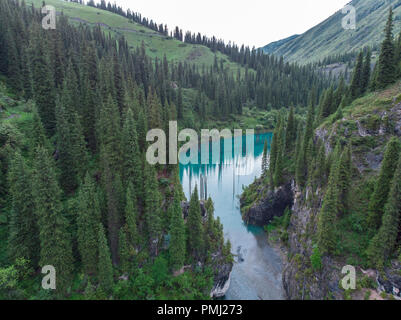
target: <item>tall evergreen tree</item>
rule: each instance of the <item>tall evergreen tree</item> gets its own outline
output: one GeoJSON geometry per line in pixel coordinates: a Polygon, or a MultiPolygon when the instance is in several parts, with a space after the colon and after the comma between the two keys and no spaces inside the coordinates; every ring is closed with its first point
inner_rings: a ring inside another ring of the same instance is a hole
{"type": "Polygon", "coordinates": [[[146,222],[147,229],[148,233],[149,244],[151,251],[153,255],[158,255],[158,246],[160,239],[162,230],[161,207],[161,196],[159,190],[158,182],[155,170],[153,167],[145,162],[145,173],[144,171],[145,181],[144,180],[145,187],[144,191],[145,199],[145,207],[144,211],[146,222]]]}
{"type": "Polygon", "coordinates": [[[99,201],[94,182],[91,176],[87,172],[84,183],[79,190],[78,199],[77,226],[77,232],[78,248],[80,253],[83,269],[86,274],[95,274],[97,270],[98,254],[98,226],[101,220],[100,207],[99,201]]]}
{"type": "Polygon", "coordinates": [[[9,236],[9,254],[12,262],[19,258],[23,258],[28,259],[33,267],[36,267],[39,254],[39,242],[38,235],[37,216],[35,212],[34,199],[32,193],[33,186],[31,172],[29,171],[21,154],[17,150],[10,164],[8,175],[9,185],[9,193],[11,197],[11,212],[9,236]]]}
{"type": "Polygon", "coordinates": [[[268,151],[268,144],[266,139],[264,143],[264,144],[262,160],[262,174],[263,174],[267,171],[268,167],[268,156],[269,158],[268,151]]]}
{"type": "Polygon", "coordinates": [[[368,249],[368,254],[373,264],[377,267],[383,267],[385,263],[392,255],[394,253],[397,242],[397,238],[400,234],[401,220],[401,157],[400,157],[396,171],[392,180],[390,193],[385,207],[381,226],[378,232],[372,240],[368,249]]]}
{"type": "Polygon", "coordinates": [[[295,143],[297,130],[295,122],[294,113],[294,109],[295,108],[291,107],[287,122],[286,132],[285,137],[285,150],[286,154],[290,155],[294,150],[295,143]]]}
{"type": "Polygon", "coordinates": [[[172,210],[172,214],[170,226],[170,233],[171,237],[169,250],[170,256],[170,266],[172,270],[179,270],[184,265],[186,249],[185,228],[184,220],[182,216],[182,209],[180,204],[178,191],[175,193],[172,205],[171,203],[172,210]]]}
{"type": "Polygon", "coordinates": [[[55,118],[55,102],[54,81],[52,77],[51,68],[49,60],[43,39],[39,37],[40,32],[36,31],[32,32],[38,36],[32,39],[30,46],[33,89],[35,101],[43,124],[48,134],[51,135],[54,133],[56,123],[55,118]]]}
{"type": "Polygon", "coordinates": [[[379,58],[378,65],[376,84],[377,88],[383,88],[390,84],[394,82],[396,77],[395,50],[393,40],[393,11],[391,7],[386,25],[385,32],[385,39],[382,44],[379,58]]]}
{"type": "Polygon", "coordinates": [[[399,140],[394,136],[388,143],[386,149],[380,172],[378,179],[376,183],[375,188],[369,203],[369,208],[367,220],[369,226],[375,230],[379,228],[381,223],[382,218],[385,205],[387,201],[388,195],[390,188],[390,184],[394,174],[397,164],[401,148],[401,144],[399,140]]]}
{"type": "Polygon", "coordinates": [[[143,185],[142,180],[143,182],[141,163],[141,158],[138,141],[137,133],[132,110],[128,109],[125,120],[122,135],[123,164],[124,175],[123,173],[125,183],[133,183],[133,189],[135,190],[137,199],[141,199],[142,197],[143,185]]]}
{"type": "Polygon", "coordinates": [[[198,195],[197,185],[191,197],[189,206],[187,222],[188,238],[188,251],[192,254],[193,258],[197,260],[201,259],[204,247],[203,239],[202,234],[203,236],[203,229],[201,211],[198,195]]]}
{"type": "Polygon", "coordinates": [[[336,242],[336,220],[338,204],[338,194],[337,181],[338,171],[337,165],[333,165],[331,170],[329,182],[324,198],[322,207],[318,217],[317,236],[318,245],[321,253],[324,254],[328,254],[332,253],[335,248],[336,242]]]}
{"type": "Polygon", "coordinates": [[[99,283],[104,292],[108,294],[111,292],[113,285],[113,268],[109,248],[107,244],[107,240],[105,234],[104,229],[102,224],[99,224],[97,228],[98,230],[98,275],[99,283]]]}
{"type": "Polygon", "coordinates": [[[366,92],[368,90],[370,81],[371,73],[371,52],[369,48],[367,52],[366,51],[365,59],[363,67],[362,76],[361,88],[361,92],[362,94],[366,92]]]}
{"type": "Polygon", "coordinates": [[[358,56],[356,64],[353,72],[353,76],[350,87],[350,92],[352,99],[354,99],[358,98],[361,94],[362,93],[364,84],[363,83],[364,79],[363,78],[363,52],[362,50],[358,56]]]}
{"type": "Polygon", "coordinates": [[[73,261],[71,239],[68,230],[68,221],[64,216],[62,210],[62,205],[60,199],[61,192],[56,177],[54,165],[53,161],[46,150],[42,147],[39,147],[36,154],[35,165],[35,169],[33,181],[34,188],[33,193],[35,201],[35,208],[38,219],[40,247],[40,266],[51,265],[55,267],[57,274],[57,289],[64,293],[72,284],[73,261]]]}
{"type": "Polygon", "coordinates": [[[349,210],[350,199],[351,179],[352,160],[351,157],[351,147],[347,146],[344,150],[341,156],[339,161],[338,174],[338,184],[337,182],[338,189],[338,193],[339,197],[338,202],[339,206],[339,210],[338,210],[340,214],[346,214],[349,210]]]}

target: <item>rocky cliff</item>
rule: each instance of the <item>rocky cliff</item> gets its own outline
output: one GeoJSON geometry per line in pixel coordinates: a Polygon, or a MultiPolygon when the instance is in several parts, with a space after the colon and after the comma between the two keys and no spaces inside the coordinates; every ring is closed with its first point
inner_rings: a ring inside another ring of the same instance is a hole
{"type": "MultiPolygon", "coordinates": [[[[290,176],[289,182],[273,191],[266,191],[267,187],[262,177],[251,186],[254,197],[246,195],[246,199],[242,199],[241,204],[246,206],[243,214],[244,220],[249,223],[263,226],[270,222],[274,216],[281,216],[287,206],[292,208],[290,223],[287,230],[288,236],[286,243],[287,259],[285,268],[283,272],[283,286],[288,299],[307,299],[320,300],[324,299],[365,298],[355,294],[351,296],[339,286],[343,278],[342,268],[347,265],[353,264],[357,271],[357,283],[365,276],[362,268],[358,264],[358,260],[350,254],[346,255],[341,251],[335,256],[326,256],[320,257],[320,266],[313,265],[311,258],[314,253],[315,238],[319,216],[325,192],[325,187],[312,190],[309,186],[301,190],[290,176]]],[[[343,118],[336,121],[329,119],[315,130],[314,142],[322,141],[325,147],[327,156],[331,153],[339,139],[343,144],[352,143],[353,190],[352,199],[356,201],[367,202],[357,194],[359,185],[363,187],[370,177],[375,177],[380,169],[386,144],[392,135],[401,137],[401,106],[400,83],[382,92],[373,94],[355,101],[346,111],[343,118]]],[[[392,266],[381,272],[372,269],[369,274],[370,280],[377,284],[374,297],[380,297],[380,292],[394,295],[395,298],[400,297],[400,269],[400,263],[393,261],[392,266]]],[[[347,244],[352,240],[346,239],[341,246],[356,247],[361,244],[347,244]]],[[[358,228],[359,221],[350,221],[355,224],[350,228],[358,228]]]]}
{"type": "Polygon", "coordinates": [[[292,206],[293,200],[293,194],[290,182],[289,183],[273,190],[268,190],[267,195],[257,202],[245,213],[244,220],[247,224],[259,226],[266,226],[272,221],[274,217],[281,217],[284,213],[285,209],[292,206]]]}

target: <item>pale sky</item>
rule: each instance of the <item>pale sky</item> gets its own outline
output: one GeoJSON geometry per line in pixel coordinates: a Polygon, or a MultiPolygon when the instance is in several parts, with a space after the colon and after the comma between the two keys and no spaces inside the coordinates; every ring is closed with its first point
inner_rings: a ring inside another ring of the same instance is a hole
{"type": "Polygon", "coordinates": [[[232,41],[239,45],[244,44],[251,46],[260,47],[277,40],[296,34],[302,33],[324,20],[346,5],[351,0],[228,0],[124,0],[114,0],[125,9],[129,8],[133,11],[139,12],[144,16],[157,22],[167,24],[171,31],[177,25],[185,31],[200,32],[208,36],[214,35],[225,40],[225,42],[232,41]]]}

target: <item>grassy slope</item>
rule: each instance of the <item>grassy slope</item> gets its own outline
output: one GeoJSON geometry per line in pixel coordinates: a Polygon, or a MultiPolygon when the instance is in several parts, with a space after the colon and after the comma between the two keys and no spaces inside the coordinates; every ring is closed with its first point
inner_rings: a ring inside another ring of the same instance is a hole
{"type": "Polygon", "coordinates": [[[305,63],[318,61],[329,55],[339,54],[361,49],[363,47],[369,45],[376,45],[380,43],[384,36],[382,30],[384,29],[388,14],[390,3],[394,9],[395,24],[394,33],[396,34],[401,31],[401,1],[397,0],[354,0],[350,3],[356,8],[357,20],[357,30],[344,30],[342,27],[342,19],[346,16],[339,11],[318,25],[293,40],[286,42],[282,45],[277,47],[273,52],[274,54],[283,55],[287,61],[296,61],[300,63],[305,63]]]}
{"type": "MultiPolygon", "coordinates": [[[[123,35],[127,40],[130,47],[134,49],[139,46],[144,42],[148,53],[149,57],[162,59],[165,53],[168,61],[179,61],[198,64],[199,65],[213,65],[215,54],[207,47],[199,45],[186,44],[174,39],[165,36],[116,14],[107,11],[70,2],[65,2],[61,0],[46,0],[46,4],[54,6],[58,12],[62,12],[69,17],[71,22],[76,23],[87,23],[90,25],[100,24],[105,31],[114,35],[123,35]]],[[[217,52],[217,57],[224,60],[226,66],[235,71],[239,68],[238,64],[231,62],[227,56],[217,52]]],[[[33,3],[38,9],[42,4],[42,0],[26,0],[27,4],[33,3]]]]}

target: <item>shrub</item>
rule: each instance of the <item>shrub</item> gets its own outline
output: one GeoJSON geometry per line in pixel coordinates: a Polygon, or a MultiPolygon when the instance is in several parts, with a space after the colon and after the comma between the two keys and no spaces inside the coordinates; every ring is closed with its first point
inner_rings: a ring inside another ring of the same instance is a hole
{"type": "Polygon", "coordinates": [[[321,255],[318,247],[316,245],[311,256],[310,257],[311,262],[312,266],[312,268],[316,271],[321,270],[322,268],[322,264],[321,255]]]}

